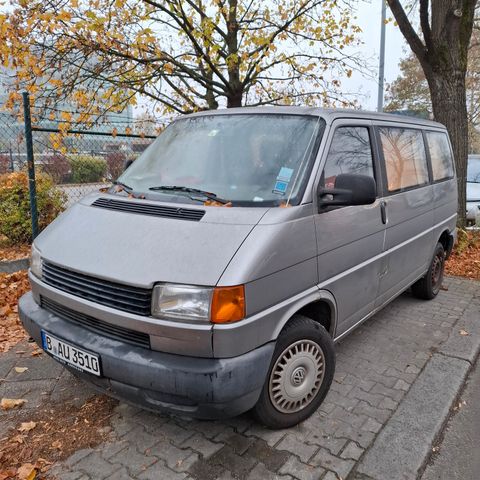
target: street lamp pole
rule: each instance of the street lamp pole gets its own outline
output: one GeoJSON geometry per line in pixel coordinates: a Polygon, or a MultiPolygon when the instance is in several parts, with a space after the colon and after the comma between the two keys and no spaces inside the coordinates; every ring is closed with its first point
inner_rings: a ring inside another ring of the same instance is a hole
{"type": "Polygon", "coordinates": [[[377,109],[378,113],[383,111],[384,91],[384,75],[385,53],[385,44],[386,22],[386,0],[381,0],[382,4],[381,19],[381,26],[380,49],[379,67],[378,86],[377,109]]]}

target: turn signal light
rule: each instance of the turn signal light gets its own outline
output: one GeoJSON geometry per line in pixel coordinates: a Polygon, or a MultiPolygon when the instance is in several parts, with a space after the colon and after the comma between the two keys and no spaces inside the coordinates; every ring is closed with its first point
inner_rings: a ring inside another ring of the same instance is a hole
{"type": "Polygon", "coordinates": [[[228,287],[216,287],[213,292],[211,308],[211,323],[226,323],[238,321],[245,318],[245,298],[244,285],[228,287]]]}

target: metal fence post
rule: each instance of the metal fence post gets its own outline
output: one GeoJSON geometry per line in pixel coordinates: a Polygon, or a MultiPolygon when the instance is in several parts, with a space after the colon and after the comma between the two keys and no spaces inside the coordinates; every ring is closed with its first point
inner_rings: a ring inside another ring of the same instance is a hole
{"type": "Polygon", "coordinates": [[[22,92],[23,99],[24,115],[25,134],[28,168],[29,186],[30,208],[31,213],[32,235],[33,240],[38,234],[38,222],[37,199],[36,192],[35,171],[33,147],[32,128],[31,122],[30,103],[28,92],[22,92]]]}

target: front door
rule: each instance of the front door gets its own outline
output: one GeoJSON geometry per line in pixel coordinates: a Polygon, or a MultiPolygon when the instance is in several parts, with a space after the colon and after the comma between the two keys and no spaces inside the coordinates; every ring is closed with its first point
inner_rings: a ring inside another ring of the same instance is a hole
{"type": "MultiPolygon", "coordinates": [[[[382,220],[381,201],[377,194],[377,200],[371,205],[335,207],[321,207],[315,205],[315,224],[317,237],[319,284],[320,288],[330,291],[336,299],[338,312],[336,336],[342,335],[373,310],[382,266],[381,255],[383,250],[385,226],[382,220]]],[[[368,175],[377,179],[377,191],[381,192],[381,182],[375,153],[372,147],[372,127],[369,121],[359,121],[351,122],[343,120],[333,123],[325,149],[326,157],[323,170],[319,176],[315,194],[316,204],[318,187],[334,188],[336,176],[342,173],[368,175]]]]}

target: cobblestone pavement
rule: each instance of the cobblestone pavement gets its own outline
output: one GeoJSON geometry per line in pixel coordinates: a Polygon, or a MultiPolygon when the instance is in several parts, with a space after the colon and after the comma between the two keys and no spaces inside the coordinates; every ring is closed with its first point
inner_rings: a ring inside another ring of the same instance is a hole
{"type": "MultiPolygon", "coordinates": [[[[95,448],[78,451],[64,462],[52,468],[51,475],[64,480],[81,480],[109,478],[120,479],[202,479],[266,479],[330,480],[366,478],[355,473],[356,465],[394,411],[433,353],[447,338],[467,306],[480,306],[480,283],[449,277],[445,282],[445,288],[435,300],[428,302],[415,299],[408,293],[404,294],[337,345],[337,369],[330,393],[316,414],[295,428],[279,431],[270,431],[255,423],[248,413],[227,421],[200,421],[154,414],[120,403],[112,417],[111,440],[95,448]]],[[[31,378],[19,382],[12,374],[15,358],[0,357],[0,378],[7,378],[0,386],[0,396],[29,398],[28,408],[34,408],[36,402],[80,401],[90,393],[55,362],[44,355],[30,360],[31,378]]],[[[8,427],[5,414],[0,419],[0,436],[8,427]]]]}

